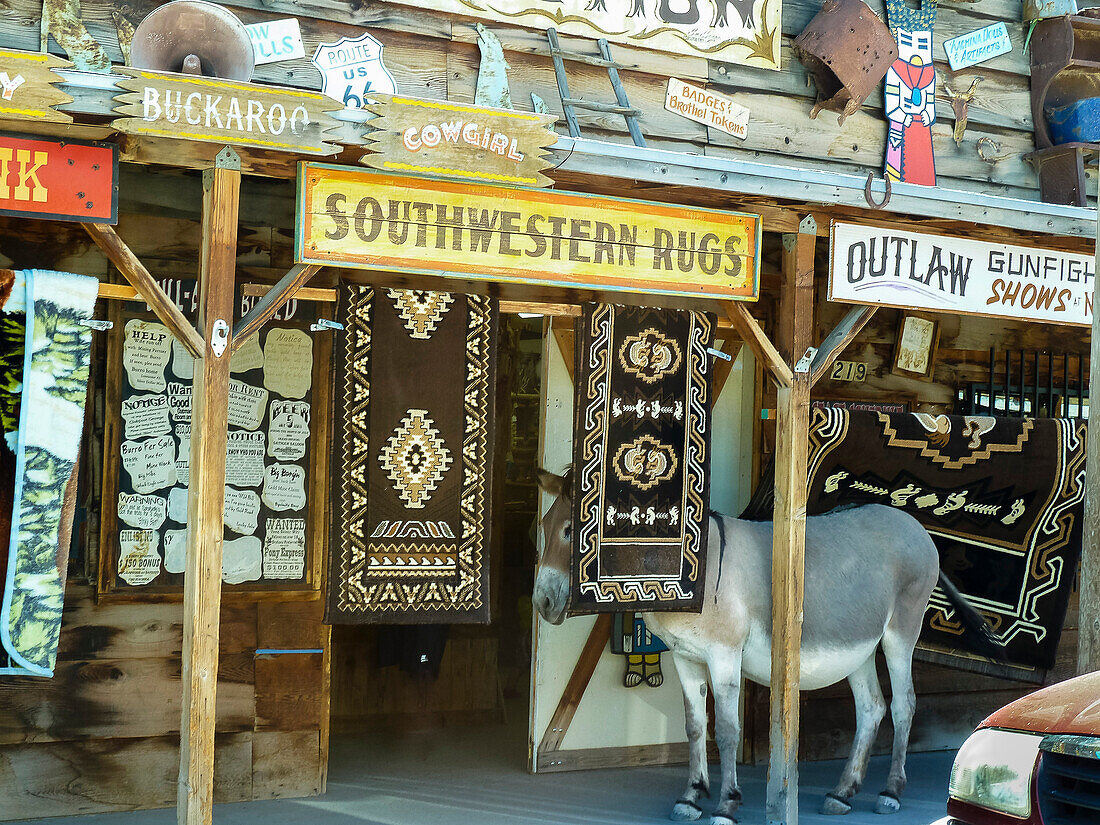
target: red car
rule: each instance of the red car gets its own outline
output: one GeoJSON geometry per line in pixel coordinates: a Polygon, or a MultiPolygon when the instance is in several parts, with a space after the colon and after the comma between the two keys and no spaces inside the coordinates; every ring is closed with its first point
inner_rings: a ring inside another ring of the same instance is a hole
{"type": "Polygon", "coordinates": [[[1100,823],[1100,671],[1047,687],[1007,705],[984,720],[958,751],[951,774],[947,817],[935,825],[1071,825],[1100,823]]]}

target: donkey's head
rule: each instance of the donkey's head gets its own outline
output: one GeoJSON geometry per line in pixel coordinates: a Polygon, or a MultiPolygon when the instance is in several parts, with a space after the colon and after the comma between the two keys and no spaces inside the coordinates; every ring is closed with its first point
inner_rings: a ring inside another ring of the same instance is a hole
{"type": "Polygon", "coordinates": [[[540,469],[537,474],[539,487],[554,497],[554,502],[540,521],[544,536],[544,547],[537,564],[535,582],[532,597],[533,605],[545,620],[556,625],[564,621],[569,594],[571,546],[572,536],[571,471],[562,476],[540,469]]]}

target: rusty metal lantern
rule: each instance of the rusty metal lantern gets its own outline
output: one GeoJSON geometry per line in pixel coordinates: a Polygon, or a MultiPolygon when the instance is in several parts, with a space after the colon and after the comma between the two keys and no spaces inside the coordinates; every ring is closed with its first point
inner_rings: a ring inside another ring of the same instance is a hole
{"type": "Polygon", "coordinates": [[[839,112],[838,123],[843,124],[846,118],[858,111],[864,100],[877,86],[898,55],[897,45],[887,25],[861,0],[825,0],[821,10],[794,42],[795,53],[813,78],[817,89],[818,98],[810,114],[813,119],[823,110],[839,112]]]}

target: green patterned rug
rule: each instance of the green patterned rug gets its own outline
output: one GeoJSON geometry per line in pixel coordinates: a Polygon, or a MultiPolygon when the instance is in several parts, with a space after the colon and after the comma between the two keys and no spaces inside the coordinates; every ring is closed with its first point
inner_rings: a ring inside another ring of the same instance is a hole
{"type": "Polygon", "coordinates": [[[0,360],[5,378],[0,382],[0,422],[4,429],[5,467],[15,471],[3,477],[4,498],[11,501],[0,630],[0,674],[52,676],[60,631],[66,568],[76,497],[76,467],[83,430],[92,330],[80,322],[93,316],[98,289],[97,279],[64,273],[29,270],[16,273],[14,285],[0,315],[0,360]]]}

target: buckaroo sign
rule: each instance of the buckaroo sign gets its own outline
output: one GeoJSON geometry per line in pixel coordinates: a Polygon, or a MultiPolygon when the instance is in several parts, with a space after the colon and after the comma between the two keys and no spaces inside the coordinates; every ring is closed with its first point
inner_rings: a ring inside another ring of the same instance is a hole
{"type": "Polygon", "coordinates": [[[757,216],[647,202],[393,176],[328,164],[304,163],[299,168],[296,262],[418,272],[469,279],[738,300],[756,300],[758,293],[760,222],[757,216]]]}
{"type": "Polygon", "coordinates": [[[338,124],[328,113],[343,108],[332,100],[314,93],[204,77],[154,72],[116,66],[114,71],[127,76],[116,83],[128,92],[116,97],[117,113],[123,116],[113,122],[112,127],[127,134],[170,137],[274,150],[319,154],[334,154],[339,147],[325,141],[325,132],[338,124]]]}
{"type": "Polygon", "coordinates": [[[1095,265],[1093,256],[1058,251],[833,222],[832,233],[829,299],[844,302],[1089,326],[1092,320],[1092,296],[1095,265]]]}

